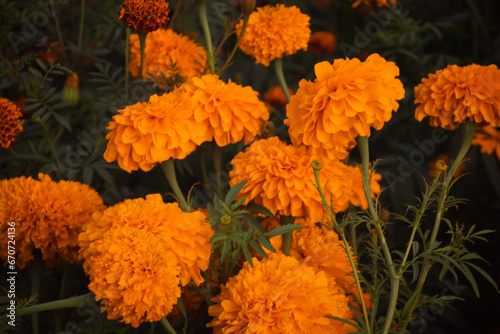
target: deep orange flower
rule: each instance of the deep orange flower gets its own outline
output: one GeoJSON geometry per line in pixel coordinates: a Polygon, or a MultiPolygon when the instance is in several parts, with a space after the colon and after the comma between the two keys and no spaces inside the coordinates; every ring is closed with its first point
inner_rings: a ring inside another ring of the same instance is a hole
{"type": "Polygon", "coordinates": [[[494,127],[500,127],[500,71],[496,65],[484,66],[473,64],[466,66],[449,65],[444,69],[439,70],[434,74],[429,74],[428,78],[423,78],[422,83],[415,87],[415,103],[420,103],[415,112],[415,118],[420,122],[425,116],[430,116],[430,125],[450,130],[454,130],[467,121],[472,121],[478,123],[487,123],[494,127]]]}
{"type": "Polygon", "coordinates": [[[194,78],[181,86],[180,89],[185,91],[188,99],[196,102],[196,107],[194,113],[194,119],[199,123],[205,123],[207,128],[206,140],[210,141],[213,137],[218,146],[224,146],[242,141],[242,139],[246,145],[253,141],[259,133],[263,124],[269,117],[269,113],[264,103],[258,99],[258,93],[249,86],[243,87],[235,83],[230,81],[226,83],[220,79],[218,75],[207,74],[199,78],[194,78]]]}
{"type": "MultiPolygon", "coordinates": [[[[264,93],[264,99],[267,103],[271,104],[274,108],[279,110],[285,107],[288,102],[288,101],[285,95],[281,86],[282,85],[278,85],[274,86],[264,93]]],[[[293,91],[289,88],[288,87],[288,91],[291,97],[292,94],[293,96],[293,91]]]]}
{"type": "Polygon", "coordinates": [[[206,326],[214,328],[214,333],[312,333],[347,333],[353,331],[353,327],[345,323],[324,317],[328,315],[349,320],[353,320],[353,314],[348,305],[348,298],[341,293],[334,279],[330,278],[323,272],[317,272],[309,266],[300,263],[297,259],[279,254],[273,254],[267,259],[260,260],[253,258],[253,267],[246,263],[238,274],[230,279],[226,285],[221,286],[222,290],[220,295],[212,299],[216,304],[209,307],[209,315],[216,317],[206,326]]]}
{"type": "Polygon", "coordinates": [[[392,112],[397,110],[399,106],[397,100],[404,98],[404,90],[401,81],[395,78],[399,73],[399,68],[392,62],[388,62],[377,54],[371,54],[364,63],[357,59],[336,59],[333,64],[322,62],[315,65],[316,79],[312,82],[303,79],[299,83],[299,88],[287,106],[287,113],[290,138],[295,145],[303,144],[312,148],[313,152],[325,159],[344,159],[354,145],[356,136],[369,136],[371,127],[379,130],[392,116],[392,112]]]}
{"type": "Polygon", "coordinates": [[[337,47],[338,43],[337,39],[333,33],[326,31],[317,31],[312,34],[309,43],[309,51],[314,52],[320,56],[329,55],[333,54],[337,47]]]}
{"type": "MultiPolygon", "coordinates": [[[[259,8],[250,15],[246,29],[239,45],[240,49],[245,53],[255,58],[256,62],[265,66],[269,66],[269,63],[274,59],[293,54],[300,50],[307,50],[308,43],[311,32],[309,26],[310,17],[300,12],[296,6],[286,7],[281,3],[275,6],[267,5],[259,8]]],[[[243,19],[236,26],[236,32],[239,37],[243,24],[243,19]]]]}
{"type": "Polygon", "coordinates": [[[19,108],[11,101],[7,99],[0,97],[0,146],[6,149],[11,148],[15,143],[17,134],[23,131],[23,125],[22,114],[19,108]]]}
{"type": "MultiPolygon", "coordinates": [[[[160,88],[164,87],[165,82],[162,77],[162,73],[167,79],[176,74],[180,75],[186,79],[200,76],[204,69],[207,57],[205,49],[187,36],[178,34],[171,30],[160,29],[147,35],[146,39],[143,77],[153,80],[158,79],[160,82],[160,88]],[[172,72],[174,64],[177,71],[172,72]],[[151,73],[154,77],[151,76],[147,73],[151,73]]],[[[139,78],[140,66],[140,44],[138,34],[132,34],[130,37],[130,58],[129,71],[135,78],[139,78]]]]}
{"type": "MultiPolygon", "coordinates": [[[[101,198],[98,193],[86,185],[77,182],[69,181],[54,182],[48,175],[38,174],[39,181],[32,178],[20,177],[0,181],[0,235],[7,236],[9,222],[15,222],[16,266],[22,269],[31,263],[34,249],[39,249],[47,266],[53,266],[62,261],[73,263],[77,262],[78,248],[78,234],[82,231],[82,226],[88,222],[95,211],[103,210],[105,207],[101,198]]],[[[7,243],[4,239],[0,245],[1,257],[7,262],[7,243]]]]}
{"type": "MultiPolygon", "coordinates": [[[[113,206],[102,212],[97,212],[93,215],[92,220],[84,229],[79,238],[81,250],[81,256],[85,259],[95,251],[96,246],[93,242],[104,237],[109,231],[127,226],[148,231],[152,234],[161,236],[163,241],[168,247],[169,252],[173,253],[178,260],[178,264],[181,268],[179,276],[182,285],[188,284],[191,279],[197,285],[204,281],[199,272],[207,269],[211,250],[210,239],[214,233],[209,223],[205,223],[206,215],[200,211],[188,213],[181,210],[177,203],[164,203],[160,194],[146,195],[146,199],[141,198],[130,200],[126,200],[113,206]]],[[[88,264],[83,266],[88,270],[88,264]]]]}
{"type": "Polygon", "coordinates": [[[138,31],[145,32],[152,32],[165,27],[169,20],[168,16],[169,12],[169,3],[162,0],[125,0],[121,6],[119,19],[125,22],[127,26],[138,31]]]}
{"type": "Polygon", "coordinates": [[[158,164],[171,158],[182,159],[195,150],[197,146],[208,139],[207,126],[204,122],[197,122],[194,117],[196,103],[179,90],[174,91],[160,96],[152,95],[148,102],[140,102],[121,110],[114,116],[108,127],[110,131],[106,137],[108,144],[103,157],[109,162],[117,160],[120,167],[128,172],[140,168],[145,171],[149,171],[158,164]]]}
{"type": "Polygon", "coordinates": [[[361,4],[373,4],[377,6],[378,7],[388,7],[390,3],[391,4],[394,6],[396,5],[396,0],[350,0],[355,2],[352,5],[353,8],[355,8],[359,6],[361,4]]]}
{"type": "Polygon", "coordinates": [[[473,140],[472,145],[479,145],[482,153],[491,154],[495,152],[500,161],[500,132],[494,128],[490,126],[485,126],[476,132],[473,140]]]}

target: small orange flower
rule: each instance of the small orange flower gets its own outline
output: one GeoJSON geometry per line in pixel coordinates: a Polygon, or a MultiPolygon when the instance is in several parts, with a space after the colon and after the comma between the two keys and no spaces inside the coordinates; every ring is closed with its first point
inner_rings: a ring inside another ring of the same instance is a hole
{"type": "Polygon", "coordinates": [[[258,93],[249,86],[244,87],[230,81],[226,83],[220,79],[218,75],[207,74],[199,78],[194,78],[182,85],[179,89],[185,91],[188,99],[196,102],[196,107],[194,111],[194,119],[199,123],[207,123],[207,131],[206,140],[209,141],[213,138],[218,146],[224,146],[242,141],[246,144],[251,143],[260,132],[263,124],[269,117],[269,113],[264,103],[258,99],[258,93]]]}
{"type": "Polygon", "coordinates": [[[388,7],[390,3],[391,4],[394,6],[396,5],[396,0],[350,0],[355,2],[352,5],[353,8],[355,8],[359,6],[359,5],[363,3],[368,5],[373,4],[377,6],[378,7],[388,7]]]}
{"type": "Polygon", "coordinates": [[[473,140],[471,145],[476,145],[480,146],[482,153],[491,154],[495,152],[500,161],[500,131],[490,126],[485,126],[476,132],[473,140]]]}
{"type": "Polygon", "coordinates": [[[450,130],[458,128],[460,124],[470,121],[478,123],[487,123],[494,127],[500,127],[500,71],[496,65],[484,66],[473,64],[466,66],[449,65],[444,69],[439,70],[434,74],[429,74],[428,78],[423,78],[422,83],[415,87],[415,103],[420,104],[415,110],[415,118],[420,122],[425,116],[430,116],[430,125],[450,130]]]}
{"type": "Polygon", "coordinates": [[[321,62],[315,65],[316,79],[312,82],[303,79],[299,83],[299,88],[287,106],[287,113],[290,137],[293,143],[297,145],[303,144],[312,148],[313,153],[327,160],[345,158],[354,145],[356,136],[370,136],[372,127],[378,130],[392,117],[392,112],[397,110],[399,106],[397,100],[404,98],[404,90],[401,81],[395,77],[399,75],[399,68],[392,62],[388,62],[378,54],[371,54],[364,63],[357,59],[336,59],[333,64],[326,62],[321,62]]]}
{"type": "Polygon", "coordinates": [[[333,54],[337,47],[338,43],[337,39],[333,33],[326,31],[317,31],[312,34],[309,43],[309,50],[321,56],[329,55],[333,54]]]}
{"type": "Polygon", "coordinates": [[[110,131],[106,137],[108,144],[103,157],[109,162],[117,160],[120,167],[128,172],[141,168],[144,171],[148,171],[158,164],[171,158],[182,159],[195,150],[198,145],[207,140],[207,125],[201,122],[197,122],[194,117],[196,103],[179,90],[175,90],[160,96],[152,95],[148,102],[140,102],[121,110],[114,116],[108,127],[110,131]]]}
{"type": "Polygon", "coordinates": [[[69,103],[71,106],[75,106],[78,103],[79,99],[79,78],[76,72],[73,72],[67,79],[64,86],[63,91],[63,95],[62,100],[69,103]]]}
{"type": "MultiPolygon", "coordinates": [[[[269,66],[269,63],[274,59],[293,54],[300,50],[307,50],[308,43],[311,32],[309,26],[310,17],[300,12],[299,8],[294,6],[286,7],[281,3],[275,6],[267,5],[258,9],[250,14],[247,26],[245,30],[239,46],[243,52],[255,58],[256,62],[265,66],[269,66]]],[[[239,37],[243,24],[243,19],[236,26],[236,32],[239,37]]]]}
{"type": "MultiPolygon", "coordinates": [[[[55,182],[47,175],[39,173],[37,181],[32,178],[20,177],[0,181],[0,235],[7,235],[8,227],[8,222],[14,222],[16,235],[16,266],[21,269],[29,265],[33,257],[33,252],[35,248],[41,251],[42,257],[47,266],[54,266],[63,261],[70,263],[77,263],[78,247],[78,235],[81,231],[84,224],[90,221],[92,214],[96,211],[104,210],[103,201],[96,191],[84,184],[71,181],[65,181],[55,182]]],[[[0,257],[7,261],[7,242],[1,242],[0,247],[0,257]]]]}
{"type": "MultiPolygon", "coordinates": [[[[160,81],[160,89],[167,83],[163,80],[162,73],[167,79],[173,75],[179,75],[186,79],[194,77],[199,77],[203,71],[207,56],[205,49],[187,36],[176,33],[170,29],[160,29],[147,35],[146,39],[143,77],[155,80],[149,73],[150,73],[160,81]],[[172,72],[174,66],[176,71],[172,72]]],[[[138,34],[132,34],[130,37],[130,58],[129,71],[135,78],[139,78],[140,66],[140,44],[138,34]]]]}
{"type": "MultiPolygon", "coordinates": [[[[438,172],[442,173],[443,171],[447,170],[449,162],[449,155],[445,154],[440,154],[438,157],[437,161],[431,163],[430,166],[429,175],[433,178],[436,174],[438,172]]],[[[465,164],[463,161],[456,170],[452,178],[456,178],[460,176],[463,172],[465,168],[465,164]]]]}
{"type": "Polygon", "coordinates": [[[119,18],[127,24],[127,26],[138,31],[145,32],[152,32],[165,27],[169,19],[168,17],[169,11],[169,3],[162,0],[125,0],[121,6],[120,14],[119,18]]]}
{"type": "Polygon", "coordinates": [[[10,149],[15,143],[16,139],[17,134],[23,131],[23,125],[22,114],[19,108],[11,101],[7,99],[0,97],[0,146],[6,149],[10,149]]]}
{"type": "Polygon", "coordinates": [[[329,277],[322,271],[315,272],[313,268],[301,263],[296,259],[279,254],[272,254],[269,258],[260,260],[253,258],[253,268],[247,262],[236,276],[230,278],[227,284],[221,286],[222,290],[220,295],[212,299],[216,304],[209,307],[209,315],[216,317],[206,326],[214,328],[214,333],[267,333],[271,334],[294,333],[348,333],[354,331],[353,327],[343,322],[324,317],[333,316],[349,320],[353,320],[353,313],[348,306],[348,298],[341,293],[334,279],[329,277]]]}
{"type": "MultiPolygon", "coordinates": [[[[288,101],[285,95],[281,86],[282,85],[278,85],[274,86],[264,93],[264,99],[267,103],[271,104],[274,108],[279,110],[284,108],[288,102],[288,101]]],[[[293,91],[289,88],[288,87],[288,91],[291,97],[292,94],[293,96],[293,91]]]]}

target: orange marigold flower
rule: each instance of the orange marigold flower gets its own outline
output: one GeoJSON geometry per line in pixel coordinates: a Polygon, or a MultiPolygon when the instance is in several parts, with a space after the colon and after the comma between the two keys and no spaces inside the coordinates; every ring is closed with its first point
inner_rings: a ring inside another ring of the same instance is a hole
{"type": "Polygon", "coordinates": [[[479,145],[482,153],[491,154],[495,152],[500,161],[500,131],[490,126],[485,126],[476,132],[473,140],[472,145],[479,145]]]}
{"type": "Polygon", "coordinates": [[[333,316],[349,320],[353,320],[353,315],[348,306],[348,298],[340,292],[334,279],[330,278],[323,272],[317,272],[312,268],[304,264],[299,263],[297,259],[279,254],[273,254],[267,259],[260,260],[253,258],[253,267],[246,263],[238,274],[230,279],[226,285],[221,286],[222,290],[220,295],[212,299],[216,304],[209,307],[209,315],[216,317],[206,326],[214,328],[214,333],[318,333],[347,333],[353,331],[353,327],[343,322],[324,317],[333,316]]]}
{"type": "MultiPolygon", "coordinates": [[[[276,85],[264,93],[264,99],[267,103],[271,104],[274,108],[279,110],[280,109],[284,108],[288,102],[288,101],[285,95],[281,86],[282,85],[276,85]]],[[[288,87],[289,94],[293,96],[293,91],[289,88],[288,87]]]]}
{"type": "Polygon", "coordinates": [[[207,125],[202,122],[197,122],[194,117],[195,102],[178,89],[160,96],[155,94],[151,96],[148,102],[140,102],[120,110],[118,114],[114,116],[108,127],[110,131],[106,137],[108,144],[103,157],[109,162],[117,160],[120,167],[128,172],[140,168],[145,171],[149,171],[158,164],[171,158],[182,159],[195,150],[198,145],[207,140],[207,125]]]}
{"type": "Polygon", "coordinates": [[[207,74],[199,78],[194,78],[182,85],[180,89],[185,91],[188,99],[196,102],[196,108],[194,112],[194,119],[199,123],[207,123],[207,129],[206,140],[210,141],[213,137],[218,146],[224,146],[242,141],[242,139],[246,145],[253,141],[260,132],[262,125],[269,117],[269,113],[264,103],[258,99],[258,93],[249,86],[244,87],[230,81],[226,83],[220,79],[218,75],[207,74]]]}
{"type": "Polygon", "coordinates": [[[321,62],[315,65],[316,79],[312,82],[303,79],[299,83],[299,88],[287,106],[287,113],[290,138],[295,145],[303,144],[312,148],[313,152],[325,159],[344,159],[354,145],[356,136],[369,136],[371,127],[379,130],[392,116],[392,112],[397,110],[399,106],[397,100],[404,98],[404,90],[401,81],[395,78],[399,73],[399,68],[392,62],[388,62],[378,54],[372,54],[363,62],[356,58],[352,59],[337,59],[331,64],[327,62],[321,62]]]}
{"type": "MultiPolygon", "coordinates": [[[[307,50],[308,43],[311,33],[309,26],[310,17],[302,13],[296,6],[286,7],[281,3],[275,6],[267,5],[258,9],[250,14],[247,26],[245,30],[239,46],[243,52],[255,58],[256,62],[268,66],[271,61],[277,58],[281,58],[286,55],[294,54],[300,50],[307,50]]],[[[243,25],[243,19],[235,27],[237,35],[239,36],[243,25]]]]}
{"type": "Polygon", "coordinates": [[[118,319],[135,327],[146,321],[157,321],[169,313],[181,294],[178,274],[181,269],[174,253],[170,251],[171,245],[167,244],[162,236],[140,228],[127,225],[107,231],[101,238],[92,241],[91,253],[87,255],[85,265],[86,271],[90,278],[89,288],[95,295],[96,301],[101,301],[102,305],[101,312],[107,312],[108,319],[118,319]]]}
{"type": "MultiPolygon", "coordinates": [[[[177,74],[187,79],[193,77],[199,77],[204,70],[204,66],[206,62],[207,56],[205,49],[187,36],[176,33],[170,29],[160,29],[147,35],[146,39],[143,77],[153,80],[160,80],[160,88],[164,87],[165,83],[162,77],[162,73],[167,79],[173,75],[177,74]],[[174,74],[173,67],[177,68],[174,74]],[[153,76],[149,75],[150,72],[153,76]]],[[[130,58],[129,71],[135,78],[139,78],[140,66],[140,44],[138,34],[132,34],[130,37],[130,58]]]]}
{"type": "Polygon", "coordinates": [[[125,0],[121,6],[119,19],[125,22],[127,26],[138,31],[145,32],[152,32],[165,27],[169,20],[168,16],[169,12],[169,3],[162,0],[125,0]]]}
{"type": "Polygon", "coordinates": [[[350,0],[355,2],[352,5],[353,8],[355,8],[359,6],[361,4],[373,4],[377,6],[378,7],[388,7],[390,3],[391,4],[394,6],[396,5],[396,0],[350,0]]]}
{"type": "Polygon", "coordinates": [[[458,128],[460,124],[470,121],[478,123],[488,123],[494,127],[500,127],[500,71],[496,65],[484,66],[473,64],[466,66],[449,65],[444,69],[439,70],[434,74],[429,74],[428,78],[423,78],[422,83],[415,87],[415,103],[420,103],[415,112],[415,118],[420,122],[425,116],[430,116],[430,125],[450,130],[458,128]]]}
{"type": "Polygon", "coordinates": [[[15,143],[17,134],[23,131],[23,125],[22,114],[19,108],[11,101],[7,99],[0,97],[0,146],[6,149],[11,148],[15,143]]]}
{"type": "MultiPolygon", "coordinates": [[[[274,214],[278,213],[285,216],[304,217],[315,222],[320,221],[324,213],[324,208],[321,202],[321,198],[315,186],[314,170],[309,166],[314,158],[304,146],[298,147],[284,144],[276,136],[266,139],[262,139],[255,142],[244,151],[237,154],[232,161],[233,168],[230,174],[230,185],[233,186],[243,181],[247,181],[240,193],[238,198],[246,197],[244,203],[252,201],[266,207],[274,214]]],[[[337,160],[327,162],[321,171],[320,178],[321,185],[326,187],[326,197],[333,200],[333,211],[338,212],[346,210],[350,202],[356,200],[362,202],[353,195],[353,170],[360,171],[337,160]]]]}
{"type": "MultiPolygon", "coordinates": [[[[71,263],[77,262],[78,249],[78,235],[81,231],[84,224],[88,222],[95,211],[104,210],[103,201],[96,191],[84,184],[71,181],[65,181],[55,182],[47,175],[39,173],[38,181],[32,178],[20,177],[0,181],[0,235],[7,235],[9,221],[15,223],[16,245],[16,266],[22,269],[28,265],[33,259],[33,250],[38,249],[42,253],[42,258],[47,266],[54,266],[63,261],[71,263]]],[[[0,243],[1,256],[7,263],[7,242],[0,243]]]]}
{"type": "Polygon", "coordinates": [[[337,47],[338,43],[337,39],[333,33],[326,31],[317,31],[312,34],[309,43],[309,50],[321,56],[329,55],[333,54],[337,47]]]}
{"type": "MultiPolygon", "coordinates": [[[[429,164],[429,175],[433,178],[436,174],[438,172],[442,173],[443,171],[447,170],[449,162],[450,162],[449,155],[447,154],[439,154],[437,160],[429,164]]],[[[463,172],[465,168],[465,162],[462,162],[456,170],[452,178],[456,178],[460,176],[463,172]]],[[[441,178],[444,175],[440,175],[441,178]]]]}
{"type": "MultiPolygon", "coordinates": [[[[164,203],[160,194],[153,194],[142,198],[127,200],[110,207],[103,212],[96,212],[89,223],[79,237],[81,256],[85,259],[95,251],[96,245],[94,241],[101,239],[110,231],[128,226],[147,231],[152,234],[161,236],[164,243],[168,246],[168,250],[174,254],[181,269],[179,275],[182,286],[188,284],[191,279],[197,285],[203,282],[200,272],[207,269],[212,245],[208,242],[214,233],[210,224],[205,222],[206,214],[200,211],[188,213],[181,210],[177,203],[164,203]]],[[[84,268],[89,268],[84,263],[84,268]]]]}

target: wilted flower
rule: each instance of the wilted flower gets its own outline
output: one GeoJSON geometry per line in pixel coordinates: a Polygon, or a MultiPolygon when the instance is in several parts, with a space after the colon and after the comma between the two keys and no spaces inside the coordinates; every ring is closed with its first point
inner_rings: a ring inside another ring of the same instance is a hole
{"type": "Polygon", "coordinates": [[[164,0],[125,0],[121,6],[120,14],[119,18],[127,24],[127,26],[138,31],[145,32],[152,32],[165,27],[169,19],[168,17],[169,11],[168,7],[169,3],[164,0]]]}
{"type": "Polygon", "coordinates": [[[0,146],[6,149],[11,148],[15,143],[17,134],[23,131],[23,125],[22,114],[19,108],[11,101],[7,99],[0,97],[0,146]]]}
{"type": "Polygon", "coordinates": [[[490,126],[485,126],[476,132],[473,140],[471,145],[476,145],[480,146],[482,153],[491,154],[496,151],[497,158],[500,160],[500,132],[494,128],[490,126]]]}
{"type": "Polygon", "coordinates": [[[338,43],[337,39],[333,33],[326,31],[315,31],[311,36],[309,43],[309,51],[313,52],[321,56],[333,54],[337,47],[338,43]]]}

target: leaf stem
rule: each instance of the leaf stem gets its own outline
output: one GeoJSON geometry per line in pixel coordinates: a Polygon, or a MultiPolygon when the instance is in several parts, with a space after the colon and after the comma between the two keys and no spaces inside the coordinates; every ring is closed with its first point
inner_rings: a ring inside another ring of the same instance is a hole
{"type": "Polygon", "coordinates": [[[143,74],[144,68],[145,52],[147,32],[143,32],[139,31],[138,34],[140,45],[140,66],[139,77],[141,80],[144,76],[143,74]]]}
{"type": "Polygon", "coordinates": [[[274,61],[274,66],[276,75],[284,93],[286,97],[288,102],[290,102],[291,97],[290,96],[284,74],[283,69],[283,67],[282,58],[276,58],[274,61]]]}
{"type": "Polygon", "coordinates": [[[198,9],[199,17],[205,37],[207,48],[207,55],[211,73],[214,75],[215,71],[214,52],[212,44],[211,36],[207,16],[207,10],[206,5],[207,7],[206,1],[198,1],[198,9]]]}
{"type": "MultiPolygon", "coordinates": [[[[292,236],[293,231],[291,231],[283,234],[282,233],[283,252],[286,256],[290,256],[291,246],[293,235],[292,236]]],[[[283,225],[294,224],[295,218],[296,217],[290,216],[281,216],[281,225],[283,225]]]]}
{"type": "Polygon", "coordinates": [[[172,158],[168,160],[161,163],[162,169],[171,188],[178,200],[183,211],[187,212],[191,212],[191,208],[183,195],[178,184],[176,177],[174,161],[172,158]]]}

